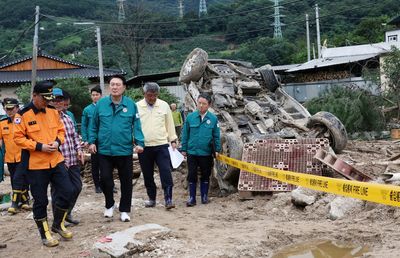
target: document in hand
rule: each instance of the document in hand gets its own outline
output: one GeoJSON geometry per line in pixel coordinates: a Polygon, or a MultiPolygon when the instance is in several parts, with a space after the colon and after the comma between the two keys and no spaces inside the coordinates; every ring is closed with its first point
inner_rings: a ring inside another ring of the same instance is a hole
{"type": "Polygon", "coordinates": [[[171,160],[172,167],[175,169],[178,168],[184,159],[184,157],[176,148],[174,151],[170,145],[168,148],[171,160]]]}

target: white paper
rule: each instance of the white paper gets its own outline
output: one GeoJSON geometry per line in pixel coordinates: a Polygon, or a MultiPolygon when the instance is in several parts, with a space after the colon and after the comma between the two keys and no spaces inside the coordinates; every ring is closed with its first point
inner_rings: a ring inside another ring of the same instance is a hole
{"type": "Polygon", "coordinates": [[[174,151],[170,145],[168,148],[170,156],[172,166],[174,169],[178,168],[183,161],[184,160],[184,156],[176,149],[174,151]]]}

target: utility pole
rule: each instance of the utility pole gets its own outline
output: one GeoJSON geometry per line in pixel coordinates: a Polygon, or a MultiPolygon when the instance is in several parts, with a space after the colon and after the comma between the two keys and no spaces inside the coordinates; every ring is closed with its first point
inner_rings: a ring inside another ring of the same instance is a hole
{"type": "Polygon", "coordinates": [[[33,44],[32,63],[31,85],[31,94],[33,91],[33,89],[36,84],[37,70],[37,63],[38,47],[38,43],[39,23],[39,6],[36,6],[35,26],[34,33],[33,44]]]}
{"type": "Polygon", "coordinates": [[[207,13],[207,9],[206,0],[200,0],[199,7],[199,17],[203,16],[201,15],[206,15],[207,13]]]}
{"type": "Polygon", "coordinates": [[[121,22],[125,20],[124,2],[127,0],[117,0],[118,10],[119,10],[118,15],[118,21],[121,22]]]}
{"type": "Polygon", "coordinates": [[[321,56],[321,46],[320,33],[319,16],[319,11],[318,4],[315,4],[316,20],[317,39],[317,48],[318,58],[322,57],[321,56]]]}
{"type": "Polygon", "coordinates": [[[316,59],[315,46],[314,42],[313,44],[312,42],[313,57],[313,59],[316,59]]]}
{"type": "Polygon", "coordinates": [[[274,38],[282,38],[282,32],[281,27],[285,24],[281,23],[280,18],[285,16],[280,14],[280,8],[282,8],[283,7],[279,5],[279,1],[281,0],[272,0],[270,1],[274,2],[274,23],[272,24],[274,27],[274,38]]]}
{"type": "Polygon", "coordinates": [[[100,83],[100,87],[102,91],[103,93],[104,91],[104,77],[103,66],[102,49],[101,36],[100,32],[100,28],[98,25],[96,28],[97,41],[98,49],[98,53],[99,71],[100,83]]]}
{"type": "Polygon", "coordinates": [[[185,0],[179,0],[179,7],[178,5],[179,13],[179,18],[182,19],[183,19],[184,13],[184,6],[183,1],[185,0]]]}
{"type": "Polygon", "coordinates": [[[306,16],[306,25],[307,47],[307,61],[310,61],[310,39],[309,24],[309,17],[307,13],[306,16]]]}

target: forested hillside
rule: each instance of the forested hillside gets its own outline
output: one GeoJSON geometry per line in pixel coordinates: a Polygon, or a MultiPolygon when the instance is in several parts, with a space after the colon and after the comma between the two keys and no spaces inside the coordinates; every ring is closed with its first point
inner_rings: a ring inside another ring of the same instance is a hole
{"type": "Polygon", "coordinates": [[[39,40],[41,51],[88,64],[97,65],[97,51],[93,25],[73,25],[79,21],[94,21],[101,27],[104,53],[104,62],[107,67],[119,67],[127,71],[129,75],[178,69],[186,56],[194,47],[202,47],[214,58],[234,58],[253,62],[257,66],[267,64],[285,64],[305,61],[306,53],[305,13],[310,15],[310,28],[312,44],[316,44],[315,21],[315,3],[319,5],[321,33],[321,40],[329,46],[340,46],[384,41],[384,31],[391,28],[384,24],[391,18],[400,14],[400,6],[397,0],[365,0],[361,1],[339,0],[335,1],[325,0],[280,0],[283,28],[283,39],[273,39],[274,10],[272,1],[266,0],[207,0],[208,14],[198,17],[199,0],[184,0],[184,19],[179,19],[178,0],[127,0],[125,6],[126,19],[122,23],[118,23],[118,10],[115,0],[81,0],[77,1],[63,0],[17,0],[1,0],[0,5],[0,62],[3,63],[31,53],[35,5],[39,5],[41,9],[39,40]]]}

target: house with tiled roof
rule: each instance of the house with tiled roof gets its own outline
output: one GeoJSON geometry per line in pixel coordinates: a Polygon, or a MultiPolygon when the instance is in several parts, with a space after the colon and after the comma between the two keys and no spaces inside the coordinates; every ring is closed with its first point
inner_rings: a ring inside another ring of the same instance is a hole
{"type": "MultiPolygon", "coordinates": [[[[67,60],[55,56],[39,53],[37,61],[37,74],[38,80],[52,80],[73,78],[80,77],[89,79],[92,84],[87,86],[89,87],[99,83],[99,72],[98,67],[90,66],[67,60]]],[[[18,59],[11,62],[0,65],[0,90],[1,98],[10,97],[16,97],[15,91],[20,85],[31,82],[32,64],[32,56],[28,56],[23,58],[18,59]]],[[[119,69],[112,69],[104,68],[104,74],[105,80],[114,75],[125,75],[126,73],[119,69]]]]}

